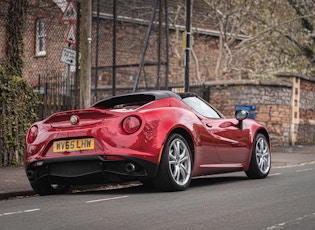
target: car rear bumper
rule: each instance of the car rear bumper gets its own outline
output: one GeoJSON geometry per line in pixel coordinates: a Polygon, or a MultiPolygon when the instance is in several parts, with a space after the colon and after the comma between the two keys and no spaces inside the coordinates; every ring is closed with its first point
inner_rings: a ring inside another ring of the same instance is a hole
{"type": "Polygon", "coordinates": [[[91,184],[96,184],[110,182],[119,182],[137,180],[148,178],[152,178],[156,176],[158,168],[158,165],[142,159],[131,157],[126,158],[122,160],[109,160],[104,157],[104,155],[94,155],[90,156],[72,156],[59,158],[45,159],[29,163],[25,168],[27,176],[31,184],[48,176],[51,184],[68,184],[72,185],[91,184]]]}

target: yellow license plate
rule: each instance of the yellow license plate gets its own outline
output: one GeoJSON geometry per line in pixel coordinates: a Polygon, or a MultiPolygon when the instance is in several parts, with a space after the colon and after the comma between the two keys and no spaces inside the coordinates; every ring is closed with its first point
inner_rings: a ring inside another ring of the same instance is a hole
{"type": "Polygon", "coordinates": [[[84,139],[77,139],[71,140],[55,141],[53,144],[53,152],[61,152],[72,151],[89,150],[94,149],[94,138],[86,138],[84,139]]]}

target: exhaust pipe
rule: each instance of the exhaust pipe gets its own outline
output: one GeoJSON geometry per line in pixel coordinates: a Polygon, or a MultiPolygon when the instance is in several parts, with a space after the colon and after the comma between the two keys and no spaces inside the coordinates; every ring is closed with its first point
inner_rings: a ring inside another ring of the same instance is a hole
{"type": "Polygon", "coordinates": [[[34,172],[32,170],[28,170],[26,174],[27,174],[27,178],[30,180],[33,180],[34,178],[34,172]]]}
{"type": "Polygon", "coordinates": [[[132,163],[127,163],[125,166],[125,170],[129,173],[130,173],[134,172],[136,168],[134,164],[132,163]]]}

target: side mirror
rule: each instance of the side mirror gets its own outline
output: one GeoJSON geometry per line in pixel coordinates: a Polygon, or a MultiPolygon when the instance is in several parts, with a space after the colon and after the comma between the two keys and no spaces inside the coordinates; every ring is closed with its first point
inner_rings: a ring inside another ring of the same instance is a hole
{"type": "Polygon", "coordinates": [[[235,118],[239,121],[241,121],[249,117],[249,112],[245,110],[237,110],[235,113],[235,118]]]}
{"type": "Polygon", "coordinates": [[[238,126],[241,129],[243,129],[243,120],[244,120],[249,117],[249,112],[245,110],[237,110],[235,113],[235,118],[239,121],[238,126]]]}

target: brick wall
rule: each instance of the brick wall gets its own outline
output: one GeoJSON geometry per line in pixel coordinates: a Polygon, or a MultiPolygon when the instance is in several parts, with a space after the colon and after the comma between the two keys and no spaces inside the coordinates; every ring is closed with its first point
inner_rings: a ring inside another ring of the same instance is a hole
{"type": "Polygon", "coordinates": [[[47,6],[43,5],[37,8],[31,8],[28,17],[26,24],[24,40],[24,60],[23,77],[33,86],[38,88],[39,76],[41,79],[41,84],[49,83],[48,90],[53,92],[56,94],[65,94],[65,82],[67,71],[67,65],[61,62],[60,59],[63,47],[67,47],[68,45],[65,41],[69,26],[60,22],[60,18],[62,14],[61,10],[57,5],[50,3],[48,11],[47,6]],[[46,34],[46,55],[40,56],[36,56],[35,45],[36,41],[36,20],[44,17],[47,21],[46,34]]]}
{"type": "MultiPolygon", "coordinates": [[[[33,87],[37,87],[40,75],[42,83],[48,82],[50,91],[58,91],[58,94],[64,94],[65,88],[65,81],[67,73],[67,64],[60,62],[62,48],[67,47],[66,39],[66,35],[69,29],[69,25],[60,23],[62,12],[58,6],[53,4],[48,7],[43,0],[40,7],[30,9],[29,16],[26,24],[26,28],[24,40],[24,64],[23,75],[33,87]],[[47,53],[43,56],[35,56],[35,36],[36,20],[39,18],[47,18],[47,53]]],[[[116,84],[123,87],[133,85],[135,81],[149,25],[147,21],[143,22],[141,17],[150,16],[151,12],[144,14],[136,14],[136,21],[119,18],[116,24],[116,56],[116,65],[129,65],[134,64],[134,67],[118,67],[116,70],[116,84]]],[[[205,81],[214,79],[214,70],[216,62],[218,46],[218,37],[195,32],[192,37],[192,58],[191,56],[190,75],[191,83],[200,83],[205,81]]],[[[112,85],[112,55],[113,43],[112,18],[108,16],[101,16],[99,30],[99,46],[97,51],[96,46],[96,19],[93,20],[92,43],[92,66],[96,67],[96,55],[98,55],[98,69],[97,82],[99,88],[112,85]]],[[[175,84],[179,85],[184,83],[184,60],[185,52],[182,48],[182,36],[183,28],[177,30],[174,26],[170,26],[169,36],[169,67],[168,84],[175,84]],[[176,36],[176,31],[179,32],[176,36]]],[[[139,87],[150,86],[148,87],[156,86],[158,78],[163,88],[165,80],[165,65],[161,65],[160,73],[157,77],[158,49],[158,26],[154,24],[148,47],[146,51],[145,62],[150,63],[154,63],[157,65],[145,66],[145,73],[142,72],[139,83],[139,87]]],[[[165,39],[164,28],[162,28],[161,61],[166,62],[165,39]]],[[[73,67],[71,70],[71,84],[73,88],[75,74],[73,67]]],[[[95,67],[92,72],[92,87],[94,86],[95,78],[95,67]]],[[[124,16],[123,8],[120,4],[118,14],[124,16]]],[[[127,12],[131,14],[136,12],[136,8],[127,12]]],[[[146,3],[149,7],[151,3],[146,3]]],[[[169,17],[174,17],[171,13],[169,17]]],[[[108,14],[112,13],[109,9],[108,14]]]]}

